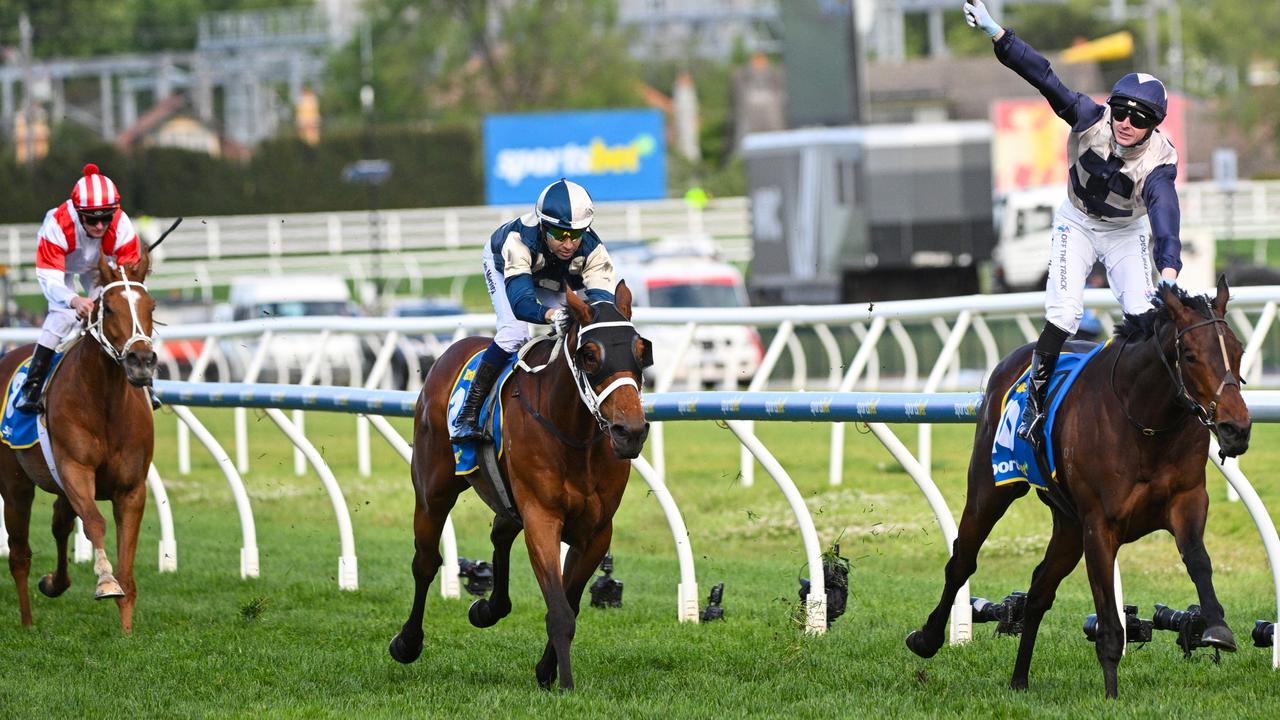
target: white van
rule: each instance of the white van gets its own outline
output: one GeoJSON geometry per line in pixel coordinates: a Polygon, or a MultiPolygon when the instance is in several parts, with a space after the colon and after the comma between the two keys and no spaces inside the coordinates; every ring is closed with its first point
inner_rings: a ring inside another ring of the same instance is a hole
{"type": "MultiPolygon", "coordinates": [[[[215,307],[214,320],[224,322],[316,316],[354,317],[361,314],[345,281],[335,276],[290,275],[239,277],[231,281],[228,302],[215,307]]],[[[258,381],[291,382],[297,380],[315,352],[319,335],[312,333],[279,333],[273,338],[268,359],[258,381]]],[[[324,358],[319,367],[318,381],[324,384],[352,381],[353,371],[358,381],[365,361],[362,340],[355,335],[330,335],[325,345],[324,358]]],[[[224,353],[235,368],[235,376],[242,377],[257,348],[256,343],[238,339],[224,344],[224,353]]]]}
{"type": "Polygon", "coordinates": [[[1060,185],[1036,188],[1011,192],[996,199],[994,206],[997,241],[992,252],[993,271],[996,289],[1002,291],[1020,291],[1043,290],[1046,285],[1052,238],[1051,233],[1054,215],[1066,198],[1066,188],[1060,185]]]}
{"type": "MultiPolygon", "coordinates": [[[[618,273],[632,292],[634,305],[667,308],[707,308],[744,307],[748,305],[746,290],[741,273],[734,266],[701,256],[658,256],[643,264],[618,266],[618,273]]],[[[709,325],[698,327],[693,342],[673,377],[678,381],[686,381],[690,387],[720,386],[730,390],[753,379],[763,357],[763,347],[757,330],[748,326],[709,325]]],[[[653,343],[655,364],[651,371],[651,379],[657,378],[672,362],[683,332],[679,326],[647,326],[641,329],[653,343]]]]}

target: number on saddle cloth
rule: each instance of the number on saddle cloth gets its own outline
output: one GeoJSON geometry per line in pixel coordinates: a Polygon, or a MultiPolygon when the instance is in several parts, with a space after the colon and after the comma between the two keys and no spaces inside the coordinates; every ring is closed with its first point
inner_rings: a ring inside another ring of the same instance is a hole
{"type": "MultiPolygon", "coordinates": [[[[994,481],[997,486],[1020,482],[1026,482],[1041,490],[1048,489],[1047,479],[1042,476],[1033,447],[1027,442],[1017,437],[1016,431],[1029,390],[1028,370],[1018,377],[1002,399],[1002,409],[992,448],[992,464],[994,481]]],[[[1056,472],[1052,447],[1052,433],[1057,411],[1069,389],[1085,366],[1106,344],[1101,344],[1086,353],[1064,353],[1060,356],[1051,381],[1047,399],[1047,416],[1044,430],[1045,442],[1045,454],[1051,476],[1056,472]]]]}

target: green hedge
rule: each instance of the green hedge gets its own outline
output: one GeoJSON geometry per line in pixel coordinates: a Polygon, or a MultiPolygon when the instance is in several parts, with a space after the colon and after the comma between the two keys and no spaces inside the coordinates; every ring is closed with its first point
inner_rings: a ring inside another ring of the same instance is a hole
{"type": "Polygon", "coordinates": [[[12,147],[0,146],[4,159],[0,164],[0,222],[38,223],[48,209],[65,199],[85,162],[95,162],[121,187],[126,209],[133,215],[148,214],[162,216],[307,212],[367,209],[370,199],[368,188],[344,182],[341,170],[350,163],[364,157],[386,158],[394,164],[391,178],[377,192],[376,202],[381,209],[473,205],[483,203],[484,194],[475,133],[466,129],[421,130],[393,128],[376,130],[370,139],[359,131],[329,134],[315,148],[291,137],[260,143],[248,164],[172,148],[147,148],[125,155],[114,147],[70,135],[54,138],[50,155],[30,169],[14,164],[12,147]]]}

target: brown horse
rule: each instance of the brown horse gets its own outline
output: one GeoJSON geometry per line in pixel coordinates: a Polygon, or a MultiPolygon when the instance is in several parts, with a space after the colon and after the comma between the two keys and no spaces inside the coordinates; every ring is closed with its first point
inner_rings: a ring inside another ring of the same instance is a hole
{"type": "MultiPolygon", "coordinates": [[[[492,528],[494,587],[490,598],[475,601],[468,616],[476,627],[491,627],[512,610],[509,594],[509,550],[523,525],[529,557],[546,603],[547,644],[535,671],[540,686],[549,689],[558,676],[563,689],[574,688],[569,652],[584,587],[611,543],[613,517],[627,484],[631,460],[639,455],[648,432],[639,393],[643,367],[651,363],[651,348],[630,323],[631,295],[624,283],[618,286],[614,305],[601,301],[588,306],[570,291],[567,296],[571,324],[553,350],[546,341],[527,354],[526,364],[548,363],[536,374],[518,369],[501,391],[503,419],[501,477],[475,481],[477,492],[497,512],[492,528]],[[493,483],[507,482],[516,513],[504,512],[493,483]],[[571,546],[561,572],[560,542],[571,546]]],[[[443,525],[468,480],[456,475],[446,415],[450,394],[465,364],[490,341],[486,338],[473,337],[454,343],[431,368],[415,409],[412,478],[415,491],[415,555],[412,563],[415,591],[410,616],[390,644],[391,657],[404,664],[417,660],[423,645],[423,610],[428,588],[443,561],[438,548],[443,525]]]]}
{"type": "MultiPolygon", "coordinates": [[[[39,590],[48,597],[59,597],[71,584],[67,563],[67,541],[78,515],[95,552],[96,599],[117,598],[123,632],[131,633],[136,595],[133,566],[138,534],[146,499],[146,476],[152,459],[154,435],[152,411],[145,387],[150,383],[157,360],[152,344],[152,315],[155,303],[142,283],[151,265],[145,249],[140,262],[115,268],[100,258],[98,272],[103,288],[86,323],[88,337],[69,348],[51,379],[45,397],[46,416],[53,457],[62,485],[54,481],[39,444],[18,451],[0,444],[0,492],[3,496],[10,551],[9,566],[16,585],[22,624],[33,624],[28,591],[28,577],[32,556],[29,540],[30,515],[36,486],[56,496],[51,527],[59,552],[56,570],[38,581],[39,590]],[[117,565],[113,571],[103,544],[107,525],[94,500],[111,500],[117,528],[117,565]]],[[[31,354],[33,346],[23,346],[0,358],[0,377],[10,378],[19,364],[31,354]]]]}
{"type": "MultiPolygon", "coordinates": [[[[1215,299],[1189,296],[1180,290],[1162,285],[1153,309],[1140,316],[1127,315],[1111,343],[1094,357],[1069,389],[1052,430],[1057,479],[1064,502],[1052,504],[1053,528],[1044,559],[1034,572],[1026,600],[1023,629],[1010,687],[1025,690],[1039,623],[1054,601],[1057,587],[1084,555],[1097,615],[1096,653],[1103,671],[1106,696],[1117,697],[1117,670],[1124,643],[1124,628],[1116,606],[1113,569],[1119,546],[1163,528],[1172,534],[1197,592],[1207,627],[1202,639],[1212,647],[1230,651],[1236,647],[1213,586],[1211,561],[1203,543],[1208,504],[1204,478],[1211,431],[1217,436],[1223,455],[1236,457],[1247,450],[1252,422],[1237,380],[1243,348],[1225,320],[1229,290],[1224,277],[1219,280],[1215,299]]],[[[986,391],[969,467],[967,497],[940,601],[921,629],[907,636],[907,646],[920,657],[930,658],[939,650],[953,597],[975,570],[979,547],[1012,502],[1028,492],[1027,484],[994,486],[991,459],[992,444],[1002,417],[1001,398],[1028,365],[1031,345],[1016,350],[994,370],[986,391]]]]}

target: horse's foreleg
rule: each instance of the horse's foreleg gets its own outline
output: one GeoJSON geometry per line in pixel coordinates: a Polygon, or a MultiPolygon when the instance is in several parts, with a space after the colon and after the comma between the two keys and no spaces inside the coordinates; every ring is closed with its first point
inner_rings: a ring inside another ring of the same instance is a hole
{"type": "Polygon", "coordinates": [[[556,678],[556,673],[549,670],[553,668],[558,672],[561,689],[569,690],[574,688],[570,659],[570,648],[576,629],[576,617],[566,595],[560,564],[560,545],[563,522],[561,517],[544,513],[526,513],[525,518],[525,536],[531,565],[541,588],[547,608],[546,623],[548,642],[556,657],[556,663],[545,669],[540,662],[536,672],[539,685],[548,690],[556,678]]]}
{"type": "Polygon", "coordinates": [[[1084,551],[1097,619],[1095,650],[1103,671],[1106,697],[1115,699],[1118,695],[1118,666],[1122,655],[1124,640],[1123,622],[1117,609],[1114,582],[1114,566],[1119,543],[1104,520],[1087,521],[1084,530],[1084,551]]]}
{"type": "Polygon", "coordinates": [[[475,600],[468,611],[469,620],[475,627],[482,628],[491,627],[511,612],[512,606],[509,593],[510,565],[510,550],[515,539],[521,530],[521,524],[501,514],[495,517],[491,533],[491,541],[494,549],[492,560],[494,579],[493,588],[488,599],[482,598],[475,600]]]}
{"type": "Polygon", "coordinates": [[[57,550],[57,562],[55,571],[42,577],[37,584],[42,594],[52,598],[62,595],[71,585],[71,579],[68,570],[68,541],[74,529],[75,513],[66,497],[58,496],[54,501],[51,528],[57,550]]]}
{"type": "Polygon", "coordinates": [[[1056,591],[1062,580],[1076,567],[1083,553],[1083,533],[1078,523],[1064,518],[1055,511],[1053,533],[1047,547],[1044,559],[1034,571],[1025,606],[1023,626],[1017,657],[1010,685],[1013,690],[1023,690],[1027,688],[1029,670],[1039,625],[1044,615],[1052,606],[1056,596],[1056,591]]]}
{"type": "Polygon", "coordinates": [[[32,553],[29,541],[30,513],[34,495],[34,486],[28,484],[24,487],[17,487],[14,492],[4,497],[4,523],[8,534],[9,556],[8,565],[15,584],[19,605],[21,623],[27,627],[33,624],[29,595],[28,582],[32,553]]]}
{"type": "Polygon", "coordinates": [[[450,470],[446,479],[442,473],[436,476],[442,479],[428,488],[428,498],[425,503],[415,481],[414,541],[415,551],[411,566],[415,584],[411,611],[400,631],[389,643],[389,652],[396,661],[407,664],[415,661],[420,655],[423,645],[423,620],[426,597],[430,586],[443,561],[438,546],[445,522],[458,497],[467,484],[452,474],[452,466],[437,465],[450,470]]]}
{"type": "MultiPolygon", "coordinates": [[[[579,614],[582,595],[589,580],[610,547],[613,527],[611,521],[608,526],[588,539],[585,548],[571,547],[565,559],[563,575],[566,598],[575,617],[579,614]]],[[[539,678],[549,678],[545,684],[549,686],[556,675],[558,660],[554,645],[549,641],[545,647],[543,656],[537,665],[536,671],[539,678]]]]}
{"type": "Polygon", "coordinates": [[[125,594],[117,600],[120,613],[122,631],[127,634],[132,632],[133,622],[133,615],[137,594],[134,569],[134,563],[140,526],[145,507],[147,490],[145,482],[139,482],[127,491],[116,496],[113,500],[113,511],[116,525],[117,543],[117,576],[125,594]]]}
{"type": "Polygon", "coordinates": [[[94,570],[97,580],[94,599],[103,599],[121,597],[125,594],[123,589],[115,577],[113,567],[106,554],[105,545],[106,522],[95,503],[96,474],[93,468],[84,466],[73,460],[59,463],[59,470],[64,482],[64,490],[72,508],[82,521],[85,533],[94,549],[94,570]]]}
{"type": "Polygon", "coordinates": [[[917,655],[924,658],[932,658],[944,643],[945,632],[955,595],[976,570],[978,552],[992,529],[1014,500],[1027,492],[1025,487],[997,487],[988,480],[971,483],[950,558],[946,564],[944,587],[938,603],[921,629],[911,632],[906,639],[907,646],[917,655]]]}
{"type": "Polygon", "coordinates": [[[1217,597],[1212,580],[1212,564],[1203,540],[1209,500],[1203,486],[1196,491],[1185,493],[1176,500],[1170,510],[1170,525],[1185,566],[1197,590],[1199,602],[1206,625],[1202,639],[1210,645],[1224,651],[1236,651],[1236,645],[1233,634],[1225,622],[1225,612],[1217,597]]]}

